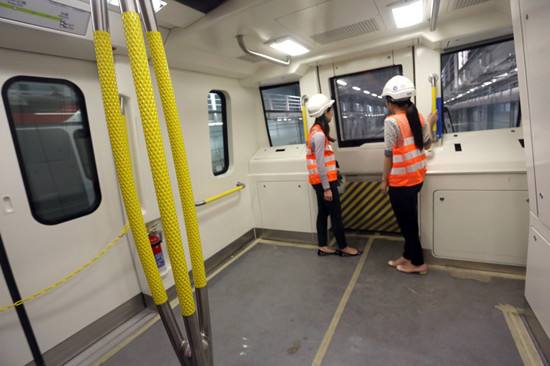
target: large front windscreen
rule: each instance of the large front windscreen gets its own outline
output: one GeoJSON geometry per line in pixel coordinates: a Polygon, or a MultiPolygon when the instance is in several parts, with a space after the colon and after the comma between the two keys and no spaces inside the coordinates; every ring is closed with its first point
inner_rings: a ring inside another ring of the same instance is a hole
{"type": "Polygon", "coordinates": [[[379,142],[384,140],[384,118],[391,113],[386,105],[385,100],[381,95],[384,86],[389,79],[396,75],[402,74],[402,65],[393,66],[351,74],[343,75],[331,78],[331,85],[336,102],[335,115],[339,143],[339,147],[358,146],[370,142],[379,142]]]}
{"type": "Polygon", "coordinates": [[[518,127],[520,120],[520,109],[517,70],[514,43],[512,39],[441,54],[441,79],[443,106],[443,132],[447,133],[518,127]]]}

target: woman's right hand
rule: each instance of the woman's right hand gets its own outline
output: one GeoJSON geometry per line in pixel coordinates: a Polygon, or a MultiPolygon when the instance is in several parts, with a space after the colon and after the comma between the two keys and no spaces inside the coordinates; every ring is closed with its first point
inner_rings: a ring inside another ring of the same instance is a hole
{"type": "Polygon", "coordinates": [[[383,195],[385,195],[389,192],[388,191],[387,189],[388,185],[387,181],[382,181],[380,185],[380,190],[383,195]]]}
{"type": "Polygon", "coordinates": [[[325,189],[324,192],[324,199],[327,201],[332,201],[333,199],[333,197],[331,189],[325,189]]]}
{"type": "Polygon", "coordinates": [[[433,126],[437,123],[438,119],[438,110],[436,110],[432,113],[429,113],[428,118],[428,126],[433,129],[433,126]]]}

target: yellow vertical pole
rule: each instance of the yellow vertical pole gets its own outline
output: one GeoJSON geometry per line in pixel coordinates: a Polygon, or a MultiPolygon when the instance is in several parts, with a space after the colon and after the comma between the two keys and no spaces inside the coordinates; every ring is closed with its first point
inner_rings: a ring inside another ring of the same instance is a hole
{"type": "Polygon", "coordinates": [[[165,291],[150,244],[142,214],[132,170],[125,118],[122,114],[119,98],[110,34],[108,28],[107,3],[103,0],[90,0],[96,57],[100,84],[107,124],[113,157],[125,208],[132,231],[133,237],[144,272],[160,316],[166,328],[169,338],[181,365],[188,366],[182,346],[183,338],[170,307],[168,303],[168,298],[165,291]]]}
{"type": "Polygon", "coordinates": [[[303,121],[304,135],[306,146],[307,144],[309,135],[308,132],[307,124],[306,111],[306,104],[308,99],[307,95],[303,95],[301,98],[302,114],[303,121]]]}
{"type": "Polygon", "coordinates": [[[205,365],[204,349],[200,333],[192,290],[174,201],[156,106],[148,61],[142,31],[140,19],[135,2],[131,0],[120,0],[123,25],[138,102],[154,185],[167,244],[170,261],[172,265],[175,283],[182,314],[192,352],[193,361],[198,365],[205,365]]]}
{"type": "Polygon", "coordinates": [[[177,179],[181,203],[183,211],[187,236],[191,259],[194,284],[196,291],[200,330],[204,337],[203,341],[207,346],[208,364],[213,365],[213,354],[211,325],[207,292],[207,283],[198,222],[183,136],[174,93],[162,38],[158,28],[150,0],[139,0],[143,22],[147,32],[146,34],[164,112],[177,179]]]}

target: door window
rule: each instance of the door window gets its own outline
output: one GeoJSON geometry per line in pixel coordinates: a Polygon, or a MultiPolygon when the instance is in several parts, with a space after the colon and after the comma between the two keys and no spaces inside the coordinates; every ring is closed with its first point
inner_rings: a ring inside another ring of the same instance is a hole
{"type": "Polygon", "coordinates": [[[22,176],[33,217],[42,224],[53,225],[92,213],[99,205],[101,197],[90,132],[83,94],[77,86],[67,80],[19,76],[7,80],[2,89],[2,95],[22,176]]]}

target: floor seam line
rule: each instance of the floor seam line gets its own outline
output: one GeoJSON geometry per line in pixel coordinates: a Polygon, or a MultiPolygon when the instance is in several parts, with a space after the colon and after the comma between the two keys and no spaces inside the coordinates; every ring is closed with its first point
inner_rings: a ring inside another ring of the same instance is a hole
{"type": "Polygon", "coordinates": [[[326,332],[311,366],[320,366],[324,358],[342,314],[345,307],[357,282],[357,280],[366,260],[374,239],[370,237],[359,262],[345,291],[326,332]]]}

